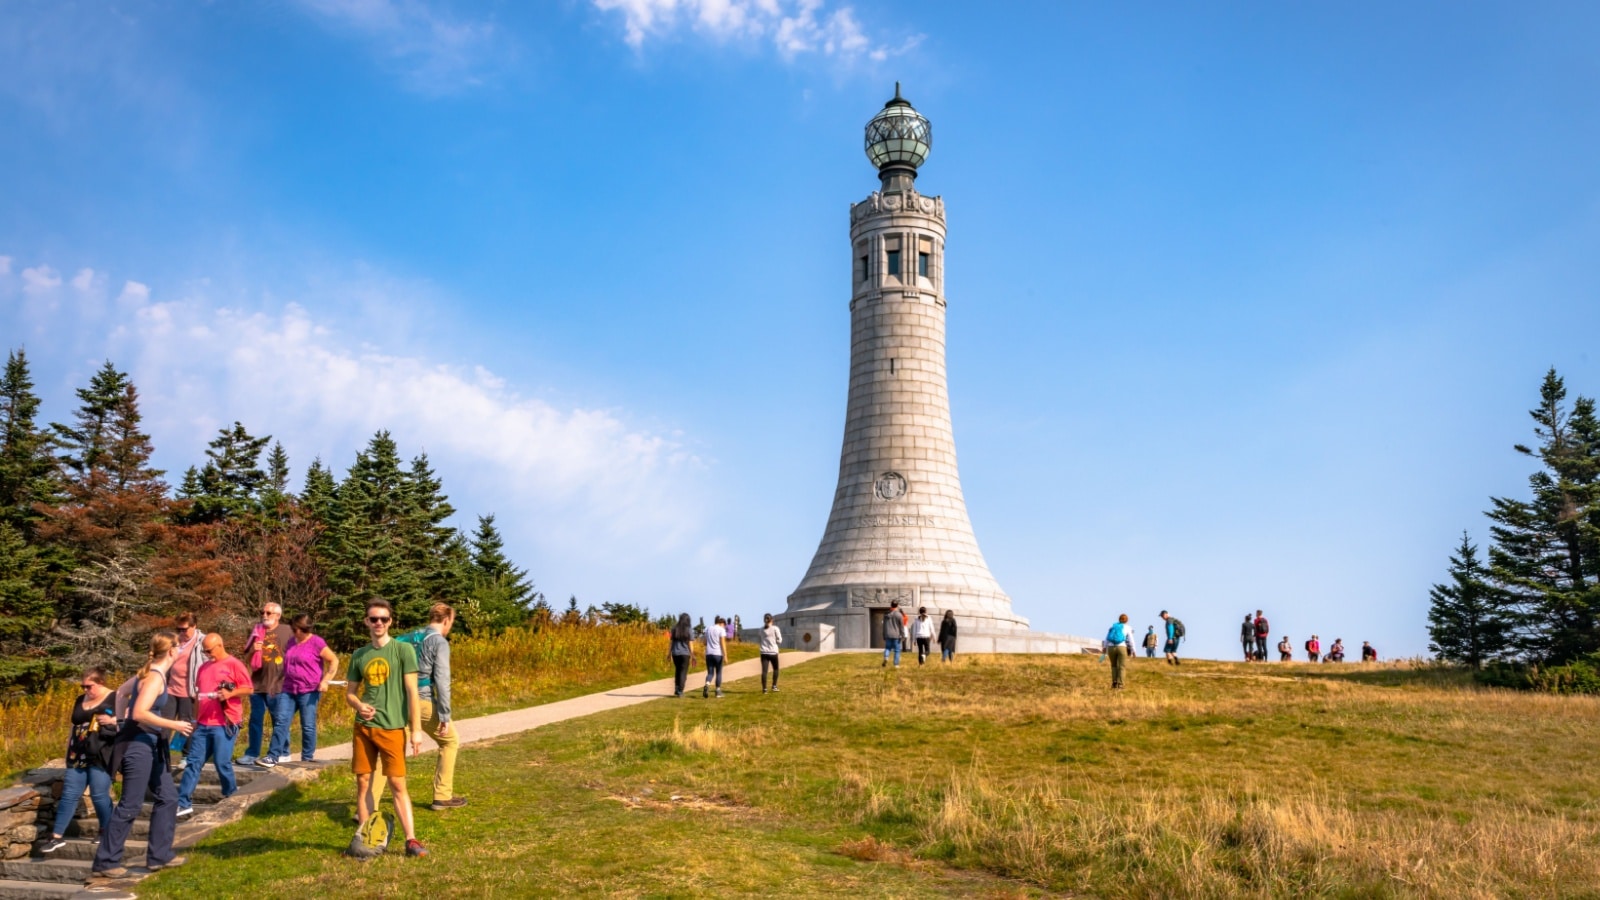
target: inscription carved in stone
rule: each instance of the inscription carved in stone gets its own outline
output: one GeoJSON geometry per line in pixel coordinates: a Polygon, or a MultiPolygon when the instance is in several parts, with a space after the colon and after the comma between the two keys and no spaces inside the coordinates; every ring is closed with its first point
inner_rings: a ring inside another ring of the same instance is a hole
{"type": "Polygon", "coordinates": [[[884,527],[935,527],[937,523],[936,517],[921,515],[901,515],[884,514],[859,516],[850,521],[850,526],[867,528],[884,527]]]}

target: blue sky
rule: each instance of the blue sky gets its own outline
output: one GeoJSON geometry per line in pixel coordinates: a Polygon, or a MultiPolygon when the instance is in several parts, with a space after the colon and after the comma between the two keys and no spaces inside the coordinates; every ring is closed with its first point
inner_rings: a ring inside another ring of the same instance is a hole
{"type": "Polygon", "coordinates": [[[992,570],[1039,629],[1098,635],[1119,611],[1146,625],[1165,607],[1183,616],[1197,654],[1231,656],[1241,614],[1264,607],[1279,633],[1372,640],[1386,655],[1425,653],[1427,592],[1463,527],[1481,541],[1488,496],[1522,492],[1529,466],[1514,454],[1544,370],[1556,365],[1576,393],[1600,394],[1600,55],[1600,9],[1589,4],[848,4],[826,0],[576,0],[537,4],[346,0],[224,4],[8,2],[0,16],[0,337],[30,350],[50,418],[69,416],[72,392],[108,356],[139,382],[162,465],[181,472],[232,419],[282,439],[300,471],[317,454],[341,470],[376,427],[391,428],[406,452],[428,451],[463,516],[495,512],[515,555],[549,596],[745,616],[782,608],[820,539],[836,477],[848,363],[848,207],[877,185],[860,147],[861,128],[901,80],[936,134],[918,186],[947,200],[950,390],[969,510],[992,570]]]}

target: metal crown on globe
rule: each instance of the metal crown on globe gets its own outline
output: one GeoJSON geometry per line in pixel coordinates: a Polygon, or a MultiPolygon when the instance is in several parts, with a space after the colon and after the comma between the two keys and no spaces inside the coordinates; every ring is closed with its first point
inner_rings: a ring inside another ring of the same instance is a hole
{"type": "Polygon", "coordinates": [[[870,161],[880,169],[905,166],[913,170],[923,164],[931,148],[931,123],[913,108],[910,102],[901,96],[897,81],[894,98],[887,102],[882,110],[867,123],[865,131],[865,151],[870,161]]]}

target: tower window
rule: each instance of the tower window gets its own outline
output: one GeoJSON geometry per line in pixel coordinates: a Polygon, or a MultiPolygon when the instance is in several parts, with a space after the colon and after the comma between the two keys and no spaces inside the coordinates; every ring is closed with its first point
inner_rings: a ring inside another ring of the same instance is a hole
{"type": "Polygon", "coordinates": [[[900,251],[896,249],[887,251],[887,275],[898,277],[901,273],[900,258],[900,251]]]}
{"type": "Polygon", "coordinates": [[[930,254],[926,252],[919,252],[918,257],[918,275],[925,278],[929,276],[929,266],[930,254]]]}
{"type": "Polygon", "coordinates": [[[868,280],[869,265],[868,267],[869,260],[867,256],[861,256],[858,261],[859,267],[858,281],[864,282],[868,280]]]}

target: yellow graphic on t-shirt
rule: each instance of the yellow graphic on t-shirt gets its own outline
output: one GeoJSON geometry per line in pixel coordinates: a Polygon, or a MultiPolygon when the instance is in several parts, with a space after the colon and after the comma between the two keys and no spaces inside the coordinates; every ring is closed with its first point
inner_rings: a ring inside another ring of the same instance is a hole
{"type": "Polygon", "coordinates": [[[374,657],[367,662],[363,670],[363,683],[370,688],[383,686],[387,682],[390,672],[389,662],[382,657],[374,657]]]}

